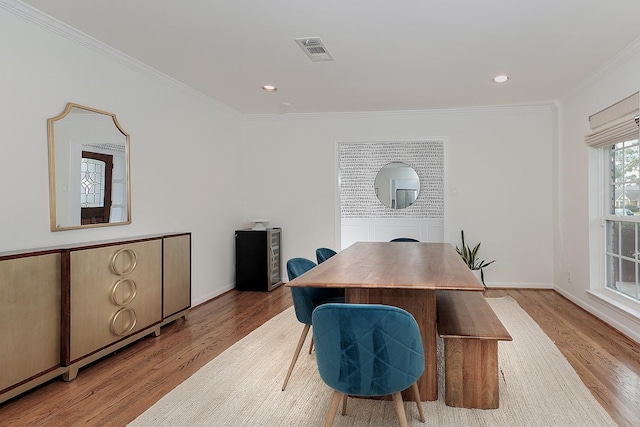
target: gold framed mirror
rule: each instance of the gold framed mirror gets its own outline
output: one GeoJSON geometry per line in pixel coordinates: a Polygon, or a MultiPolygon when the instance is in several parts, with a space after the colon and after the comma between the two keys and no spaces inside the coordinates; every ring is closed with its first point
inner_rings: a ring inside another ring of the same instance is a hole
{"type": "Polygon", "coordinates": [[[128,133],[123,130],[114,114],[69,102],[61,114],[48,120],[49,179],[50,197],[50,225],[52,231],[131,224],[131,205],[129,151],[130,139],[128,133]]]}

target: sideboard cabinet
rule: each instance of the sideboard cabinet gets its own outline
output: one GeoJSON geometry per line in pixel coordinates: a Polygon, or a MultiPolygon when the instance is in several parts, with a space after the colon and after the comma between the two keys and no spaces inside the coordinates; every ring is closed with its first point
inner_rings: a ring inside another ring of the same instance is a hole
{"type": "Polygon", "coordinates": [[[150,334],[159,335],[162,326],[181,317],[186,318],[191,302],[191,233],[174,233],[28,252],[0,254],[0,339],[4,344],[0,349],[0,403],[46,381],[61,375],[66,380],[74,380],[80,368],[122,347],[150,334]]]}

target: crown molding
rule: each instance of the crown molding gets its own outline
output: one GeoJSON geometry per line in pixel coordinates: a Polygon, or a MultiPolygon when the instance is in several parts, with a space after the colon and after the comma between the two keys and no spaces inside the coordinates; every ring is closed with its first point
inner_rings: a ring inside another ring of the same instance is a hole
{"type": "Polygon", "coordinates": [[[242,116],[240,112],[230,107],[151,67],[88,35],[18,0],[0,0],[0,7],[19,17],[31,22],[45,29],[106,57],[111,60],[137,72],[147,77],[188,94],[213,107],[235,115],[242,116]]]}
{"type": "Polygon", "coordinates": [[[423,115],[434,115],[445,114],[450,115],[487,114],[500,113],[504,114],[528,112],[555,112],[555,102],[545,102],[547,103],[527,104],[521,104],[490,106],[482,106],[440,109],[420,110],[369,111],[353,112],[338,112],[304,113],[268,114],[246,114],[242,117],[244,121],[254,121],[280,119],[327,119],[350,118],[370,118],[396,116],[423,115]]]}
{"type": "Polygon", "coordinates": [[[612,58],[600,67],[597,70],[584,80],[579,83],[569,92],[561,98],[562,101],[566,101],[580,94],[598,82],[604,75],[609,73],[617,68],[621,66],[640,53],[640,37],[632,42],[626,47],[612,58]]]}

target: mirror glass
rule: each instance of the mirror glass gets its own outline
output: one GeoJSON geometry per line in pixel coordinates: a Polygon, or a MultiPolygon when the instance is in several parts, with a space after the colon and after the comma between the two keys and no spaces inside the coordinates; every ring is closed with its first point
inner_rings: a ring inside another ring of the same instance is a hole
{"type": "Polygon", "coordinates": [[[393,209],[403,209],[413,204],[416,200],[420,191],[420,180],[418,174],[412,167],[405,163],[399,162],[392,162],[381,168],[376,177],[375,182],[375,191],[378,198],[384,205],[393,209]]]}
{"type": "Polygon", "coordinates": [[[68,103],[64,111],[58,116],[48,120],[50,203],[50,222],[52,231],[81,228],[127,224],[131,222],[130,205],[129,136],[120,126],[115,115],[110,113],[72,103],[68,103]]]}

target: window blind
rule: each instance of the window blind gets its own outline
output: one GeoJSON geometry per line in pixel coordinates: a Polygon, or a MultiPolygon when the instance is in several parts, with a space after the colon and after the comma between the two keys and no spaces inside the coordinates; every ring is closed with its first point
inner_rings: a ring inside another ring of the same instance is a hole
{"type": "Polygon", "coordinates": [[[589,117],[591,132],[585,136],[585,142],[589,147],[600,148],[609,146],[626,141],[640,138],[639,118],[640,106],[640,98],[639,93],[635,93],[619,102],[589,117]]]}

